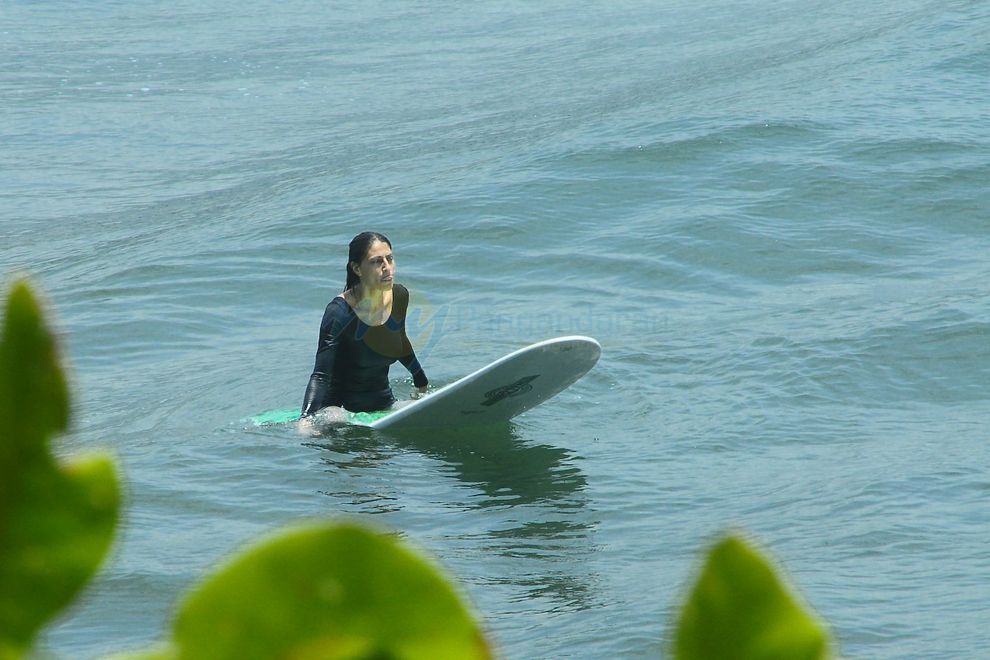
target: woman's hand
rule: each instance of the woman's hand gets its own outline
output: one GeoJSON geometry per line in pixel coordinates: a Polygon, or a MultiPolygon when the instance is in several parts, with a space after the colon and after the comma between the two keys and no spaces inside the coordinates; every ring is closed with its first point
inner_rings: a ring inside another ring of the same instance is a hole
{"type": "Polygon", "coordinates": [[[410,398],[414,400],[420,398],[426,394],[428,388],[426,385],[421,387],[417,387],[411,394],[410,398]]]}

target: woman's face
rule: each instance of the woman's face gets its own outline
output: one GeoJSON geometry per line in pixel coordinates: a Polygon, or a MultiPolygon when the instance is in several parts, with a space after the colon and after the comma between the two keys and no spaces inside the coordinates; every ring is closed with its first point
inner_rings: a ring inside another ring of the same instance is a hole
{"type": "Polygon", "coordinates": [[[391,289],[392,287],[396,268],[391,248],[387,243],[380,241],[375,241],[371,245],[363,261],[358,265],[352,264],[352,268],[355,268],[363,287],[367,289],[391,289]]]}

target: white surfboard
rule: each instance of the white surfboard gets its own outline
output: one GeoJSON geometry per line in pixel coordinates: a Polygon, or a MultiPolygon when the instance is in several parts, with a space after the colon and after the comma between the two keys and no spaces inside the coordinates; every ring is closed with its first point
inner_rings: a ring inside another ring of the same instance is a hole
{"type": "Polygon", "coordinates": [[[598,362],[602,348],[596,340],[582,336],[567,336],[542,341],[513,352],[470,374],[367,425],[372,428],[396,430],[486,424],[508,420],[528,410],[561,392],[587,373],[598,362]]]}

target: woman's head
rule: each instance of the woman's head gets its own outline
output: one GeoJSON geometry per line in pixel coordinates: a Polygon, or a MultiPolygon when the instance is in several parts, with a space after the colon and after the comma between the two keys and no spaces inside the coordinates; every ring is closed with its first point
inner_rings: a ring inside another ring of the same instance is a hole
{"type": "Polygon", "coordinates": [[[349,245],[348,261],[346,267],[346,281],[344,290],[351,289],[361,281],[367,286],[379,286],[391,288],[392,280],[395,271],[391,243],[387,237],[377,232],[363,232],[352,239],[349,245]]]}

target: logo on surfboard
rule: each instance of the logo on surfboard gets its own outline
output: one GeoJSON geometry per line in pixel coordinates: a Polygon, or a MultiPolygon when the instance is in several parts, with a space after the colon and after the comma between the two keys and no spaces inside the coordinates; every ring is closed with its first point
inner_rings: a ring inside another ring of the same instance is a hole
{"type": "Polygon", "coordinates": [[[507,398],[523,394],[532,390],[532,381],[539,377],[539,374],[521,378],[513,383],[489,391],[484,394],[486,400],[480,403],[484,406],[491,406],[507,398]]]}

